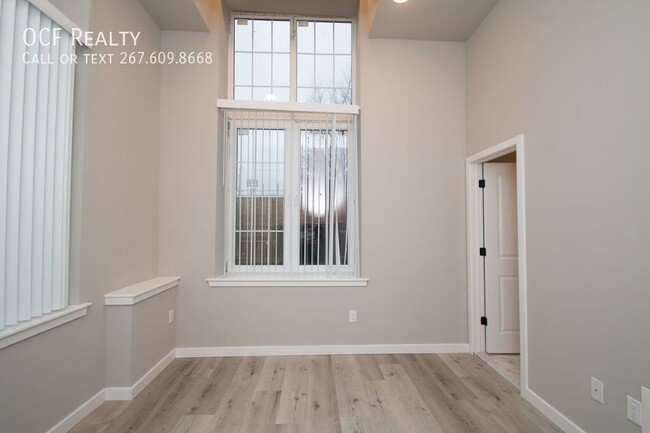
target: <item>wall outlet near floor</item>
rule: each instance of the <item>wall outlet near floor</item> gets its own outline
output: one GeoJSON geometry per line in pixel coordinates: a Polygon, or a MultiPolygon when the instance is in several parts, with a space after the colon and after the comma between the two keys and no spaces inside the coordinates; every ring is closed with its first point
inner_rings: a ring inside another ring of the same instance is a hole
{"type": "Polygon", "coordinates": [[[349,322],[357,322],[357,310],[349,310],[348,316],[349,322]]]}
{"type": "Polygon", "coordinates": [[[168,312],[168,320],[169,324],[173,323],[174,321],[174,309],[170,309],[168,312]]]}
{"type": "Polygon", "coordinates": [[[604,386],[603,382],[593,377],[591,377],[591,398],[604,404],[604,386]]]}
{"type": "Polygon", "coordinates": [[[640,426],[642,426],[642,404],[637,400],[627,395],[627,418],[631,421],[635,423],[640,426]]]}

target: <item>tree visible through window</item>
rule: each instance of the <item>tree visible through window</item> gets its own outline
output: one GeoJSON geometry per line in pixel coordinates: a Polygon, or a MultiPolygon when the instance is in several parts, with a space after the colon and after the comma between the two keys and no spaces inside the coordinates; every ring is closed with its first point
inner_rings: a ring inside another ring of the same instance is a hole
{"type": "Polygon", "coordinates": [[[353,104],[353,92],[352,23],[348,21],[333,21],[288,19],[258,19],[236,18],[234,22],[233,64],[233,97],[237,100],[258,100],[303,102],[308,103],[353,104]]]}

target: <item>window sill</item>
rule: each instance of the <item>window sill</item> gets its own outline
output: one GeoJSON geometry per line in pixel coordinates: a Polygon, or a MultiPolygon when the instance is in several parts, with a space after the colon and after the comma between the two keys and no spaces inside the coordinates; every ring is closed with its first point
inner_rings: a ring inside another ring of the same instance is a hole
{"type": "Polygon", "coordinates": [[[19,323],[4,330],[0,331],[0,349],[4,348],[74,320],[85,316],[92,303],[88,302],[86,303],[70,306],[64,309],[24,322],[19,323]]]}
{"type": "Polygon", "coordinates": [[[209,287],[366,287],[369,280],[366,278],[332,278],[314,277],[310,278],[300,277],[293,278],[289,277],[267,276],[260,276],[256,277],[246,276],[222,276],[217,278],[207,279],[209,287]]]}

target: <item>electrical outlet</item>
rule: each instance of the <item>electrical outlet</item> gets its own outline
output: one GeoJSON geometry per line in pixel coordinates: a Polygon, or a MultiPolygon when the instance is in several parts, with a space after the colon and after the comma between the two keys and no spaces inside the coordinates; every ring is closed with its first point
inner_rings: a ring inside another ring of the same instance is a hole
{"type": "Polygon", "coordinates": [[[631,421],[635,423],[640,426],[642,426],[642,404],[637,400],[627,395],[627,418],[631,421]]]}
{"type": "Polygon", "coordinates": [[[349,316],[348,314],[349,322],[357,322],[357,310],[349,310],[349,316]]]}
{"type": "Polygon", "coordinates": [[[601,381],[591,376],[591,398],[604,404],[604,383],[601,381]]]}
{"type": "Polygon", "coordinates": [[[174,321],[174,309],[170,309],[168,312],[168,318],[169,324],[173,323],[174,321]]]}

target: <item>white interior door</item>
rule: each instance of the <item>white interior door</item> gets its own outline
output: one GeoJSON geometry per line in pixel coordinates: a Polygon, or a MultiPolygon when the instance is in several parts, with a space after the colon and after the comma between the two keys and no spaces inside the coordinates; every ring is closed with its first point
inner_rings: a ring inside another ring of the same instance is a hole
{"type": "Polygon", "coordinates": [[[486,353],[520,353],[518,262],[516,163],[485,163],[483,168],[485,181],[484,196],[484,223],[486,256],[485,257],[485,314],[487,318],[486,335],[486,353]]]}

